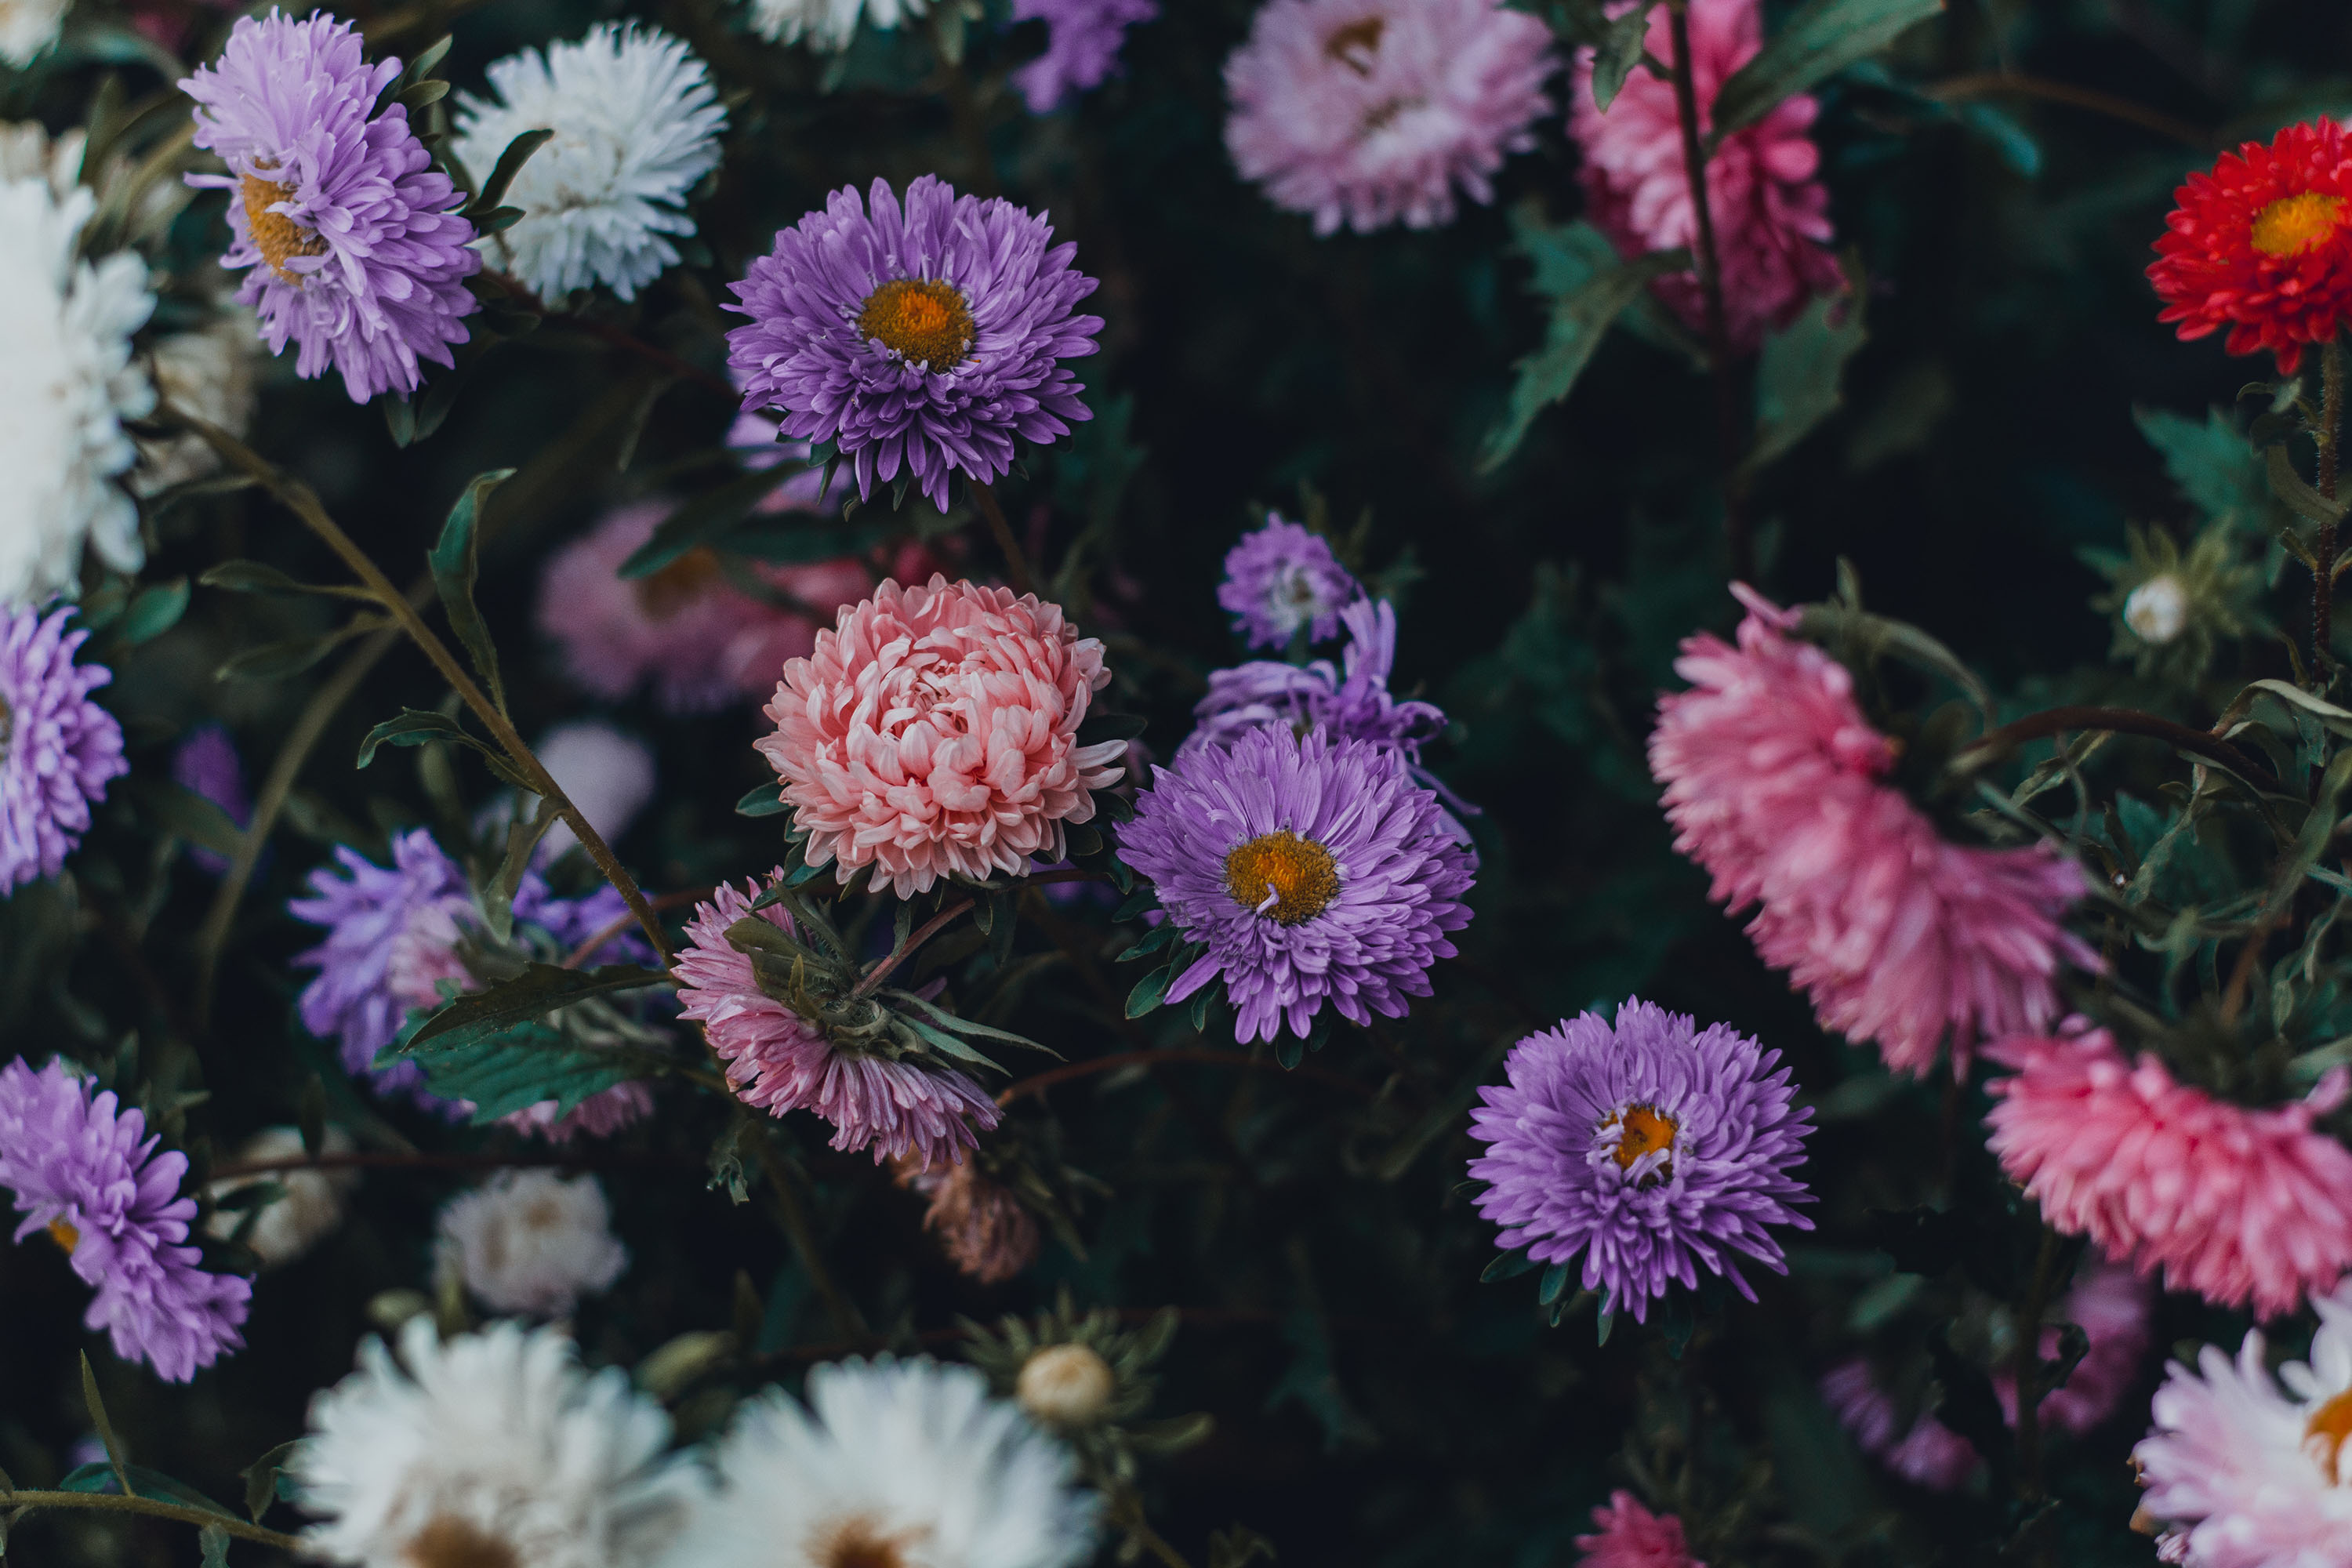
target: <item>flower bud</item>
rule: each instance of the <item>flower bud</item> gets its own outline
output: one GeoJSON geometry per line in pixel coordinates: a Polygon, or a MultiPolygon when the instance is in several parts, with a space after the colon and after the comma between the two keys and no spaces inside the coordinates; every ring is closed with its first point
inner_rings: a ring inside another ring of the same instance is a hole
{"type": "Polygon", "coordinates": [[[1019,1372],[1015,1390],[1017,1403],[1033,1416],[1050,1424],[1066,1426],[1087,1425],[1099,1417],[1113,1397],[1117,1384],[1111,1369],[1100,1354],[1085,1344],[1072,1342],[1044,1346],[1029,1357],[1019,1372]]]}
{"type": "Polygon", "coordinates": [[[2121,615],[2130,630],[2147,643],[2157,647],[2170,642],[2180,635],[2188,619],[2188,596],[2181,580],[2175,574],[2164,573],[2141,584],[2128,595],[2121,615]]]}

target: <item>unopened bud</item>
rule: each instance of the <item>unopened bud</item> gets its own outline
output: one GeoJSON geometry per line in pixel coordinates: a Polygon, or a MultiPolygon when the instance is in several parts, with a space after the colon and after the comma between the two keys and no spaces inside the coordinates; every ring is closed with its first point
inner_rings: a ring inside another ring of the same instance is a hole
{"type": "Polygon", "coordinates": [[[1066,1426],[1087,1425],[1099,1417],[1113,1397],[1117,1382],[1109,1366],[1097,1351],[1080,1343],[1063,1343],[1042,1348],[1029,1357],[1018,1374],[1015,1392],[1018,1404],[1032,1415],[1049,1424],[1066,1426]]]}
{"type": "Polygon", "coordinates": [[[2167,644],[2180,635],[2188,619],[2188,602],[2184,586],[2178,576],[2168,572],[2140,584],[2127,597],[2122,613],[2126,624],[2136,636],[2154,647],[2167,644]]]}

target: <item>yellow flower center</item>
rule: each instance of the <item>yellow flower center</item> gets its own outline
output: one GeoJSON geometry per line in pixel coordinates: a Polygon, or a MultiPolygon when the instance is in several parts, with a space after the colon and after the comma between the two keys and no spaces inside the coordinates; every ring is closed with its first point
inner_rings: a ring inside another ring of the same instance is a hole
{"type": "Polygon", "coordinates": [[[1340,888],[1336,861],[1325,846],[1286,829],[1249,840],[1229,852],[1224,864],[1226,886],[1235,902],[1286,926],[1301,923],[1321,913],[1336,897],[1340,888]]]}
{"type": "Polygon", "coordinates": [[[2252,240],[2254,247],[2273,258],[2303,255],[2328,240],[2336,232],[2348,202],[2344,197],[2308,191],[2271,203],[2252,221],[2252,240]]]}
{"type": "Polygon", "coordinates": [[[1370,74],[1385,28],[1385,18],[1376,14],[1338,28],[1326,38],[1325,50],[1328,57],[1366,77],[1370,74]]]}
{"type": "Polygon", "coordinates": [[[899,354],[905,361],[936,369],[950,368],[966,358],[977,329],[962,292],[945,280],[902,279],[885,283],[866,299],[856,321],[859,331],[899,354]]]}
{"type": "MultiPolygon", "coordinates": [[[[1622,1112],[1610,1116],[1602,1124],[1603,1130],[1622,1126],[1613,1156],[1622,1170],[1629,1171],[1643,1157],[1655,1152],[1671,1150],[1678,1131],[1678,1122],[1648,1106],[1637,1104],[1630,1106],[1622,1112]]],[[[1649,1186],[1672,1175],[1672,1162],[1667,1160],[1642,1180],[1641,1185],[1649,1186]]]]}
{"type": "Polygon", "coordinates": [[[708,589],[721,576],[721,563],[716,552],[707,546],[696,546],[667,565],[636,583],[635,591],[639,605],[648,617],[658,622],[669,619],[708,589]]]}
{"type": "Polygon", "coordinates": [[[45,1228],[58,1245],[68,1255],[72,1254],[78,1246],[79,1234],[77,1228],[62,1215],[49,1222],[45,1228]]]}
{"type": "Polygon", "coordinates": [[[402,1558],[404,1568],[519,1568],[520,1557],[512,1545],[475,1527],[471,1522],[446,1514],[435,1516],[407,1544],[402,1558]]]}
{"type": "Polygon", "coordinates": [[[2330,1483],[2342,1479],[2339,1468],[2340,1453],[2348,1436],[2352,1436],[2352,1389],[2335,1395],[2314,1413],[2306,1426],[2305,1450],[2313,1456],[2330,1483]]]}
{"type": "Polygon", "coordinates": [[[252,237],[265,262],[280,279],[299,284],[302,279],[285,266],[290,257],[322,255],[328,249],[324,240],[289,217],[267,210],[275,204],[290,200],[295,195],[294,186],[271,183],[248,173],[240,178],[239,194],[252,237]]]}

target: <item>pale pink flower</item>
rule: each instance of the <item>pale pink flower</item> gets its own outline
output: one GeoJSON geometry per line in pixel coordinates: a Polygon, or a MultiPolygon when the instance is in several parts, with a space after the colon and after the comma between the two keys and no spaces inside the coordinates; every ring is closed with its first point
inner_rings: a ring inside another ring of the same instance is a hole
{"type": "Polygon", "coordinates": [[[1920,1411],[1906,1429],[1901,1424],[1901,1410],[1895,1397],[1879,1384],[1867,1360],[1856,1358],[1834,1367],[1822,1377],[1819,1387],[1823,1398],[1862,1449],[1895,1473],[1916,1485],[1937,1491],[1953,1491],[1967,1482],[1979,1463],[1975,1447],[1927,1411],[1920,1411]]]}
{"type": "MultiPolygon", "coordinates": [[[[1844,282],[1834,258],[1822,245],[1832,237],[1826,191],[1817,180],[1820,153],[1807,133],[1819,110],[1813,97],[1798,94],[1784,100],[1760,121],[1727,138],[1707,164],[1708,201],[1721,267],[1727,333],[1736,350],[1758,348],[1769,327],[1786,324],[1813,294],[1841,292],[1844,282]]],[[[1603,114],[1592,93],[1593,53],[1588,47],[1575,61],[1570,130],[1583,153],[1582,179],[1591,219],[1628,258],[1698,245],[1673,84],[1638,66],[1603,114]]],[[[1762,30],[1758,0],[1692,0],[1687,13],[1701,126],[1711,126],[1711,107],[1722,84],[1760,49],[1762,30]]],[[[1706,306],[1696,276],[1687,270],[1658,280],[1655,292],[1696,331],[1706,329],[1706,306]]],[[[1645,47],[1661,63],[1674,59],[1668,16],[1663,6],[1652,14],[1645,47]]]]}
{"type": "Polygon", "coordinates": [[[1680,849],[1707,869],[1729,911],[1758,906],[1748,929],[1760,954],[1808,994],[1824,1026],[1877,1045],[1890,1068],[1925,1075],[1948,1038],[1961,1066],[1977,1039],[2047,1027],[2059,1014],[2055,973],[2062,961],[2095,969],[2097,954],[2058,923],[2084,889],[2079,870],[2042,845],[2000,849],[1951,844],[1885,777],[1895,765],[1895,747],[1870,726],[1853,698],[1851,674],[1821,649],[1786,636],[1797,618],[1742,587],[1736,589],[1749,610],[1733,647],[1705,633],[1685,640],[1676,668],[1695,689],[1662,697],[1648,752],[1680,849]]]}
{"type": "Polygon", "coordinates": [[[1312,216],[1318,235],[1329,235],[1344,223],[1363,233],[1397,222],[1420,229],[1453,221],[1456,190],[1481,205],[1492,199],[1491,179],[1508,153],[1533,146],[1530,124],[1551,106],[1541,87],[1557,65],[1543,22],[1491,0],[1269,0],[1257,13],[1249,39],[1227,61],[1224,73],[1231,106],[1226,143],[1240,174],[1262,184],[1276,206],[1312,216]]]}
{"type": "Polygon", "coordinates": [[[2307,1292],[2330,1289],[2352,1264],[2352,1152],[2313,1125],[2344,1101],[2352,1078],[2343,1067],[2331,1069],[2304,1101],[2264,1109],[2236,1105],[2176,1081],[2158,1058],[2145,1052],[2133,1066],[2105,1029],[2091,1029],[2058,1037],[2017,1037],[1988,1047],[1987,1055],[2013,1072],[1988,1084],[1998,1102],[1989,1116],[1991,1150],[2058,1230],[2088,1237],[2108,1258],[2147,1274],[2162,1265],[2167,1288],[2198,1292],[2220,1306],[2252,1305],[2263,1317],[2293,1312],[2307,1292]]]}
{"type": "Polygon", "coordinates": [[[1598,1533],[1574,1538],[1581,1552],[1581,1568],[1706,1568],[1691,1555],[1681,1522],[1675,1515],[1654,1515],[1631,1493],[1622,1489],[1613,1492],[1610,1502],[1592,1510],[1598,1533]]]}
{"type": "Polygon", "coordinates": [[[923,1221],[958,1270],[979,1284],[992,1287],[1012,1279],[1036,1259],[1042,1242],[1036,1220],[1006,1185],[981,1173],[976,1160],[925,1170],[910,1160],[900,1162],[895,1179],[929,1199],[923,1221]]]}
{"type": "Polygon", "coordinates": [[[552,1143],[566,1143],[578,1134],[596,1138],[608,1137],[649,1116],[654,1105],[652,1092],[646,1083],[630,1079],[587,1097],[561,1117],[556,1114],[558,1101],[551,1098],[499,1119],[501,1124],[519,1132],[541,1137],[552,1143]]]}
{"type": "MultiPolygon", "coordinates": [[[[688,943],[674,964],[682,1016],[700,1023],[739,1099],[779,1117],[793,1109],[810,1110],[835,1126],[831,1147],[846,1152],[872,1147],[877,1160],[905,1158],[933,1168],[961,1161],[963,1151],[977,1146],[973,1125],[983,1131],[996,1126],[1002,1111],[976,1082],[962,1072],[837,1048],[816,1025],[761,989],[751,960],[727,942],[727,928],[750,913],[758,885],[748,882],[742,891],[722,883],[710,901],[698,905],[688,926],[688,943]]],[[[782,910],[772,907],[758,913],[781,930],[793,929],[782,910]]]]}
{"type": "Polygon", "coordinates": [[[2352,1428],[2352,1281],[2313,1301],[2321,1320],[2306,1362],[2288,1362],[2271,1373],[2263,1333],[2250,1330],[2234,1363],[2218,1346],[2204,1346],[2197,1372],[2175,1362],[2152,1404],[2153,1430],[2133,1451],[2144,1489],[2143,1512],[2168,1524],[2160,1560],[2198,1568],[2339,1568],[2352,1561],[2352,1468],[2343,1449],[2352,1428]]]}
{"type": "Polygon", "coordinates": [[[799,609],[764,602],[730,583],[719,554],[700,546],[642,580],[623,579],[618,569],[673,509],[665,500],[633,502],[611,512],[594,530],[555,553],[544,570],[538,611],[538,626],[562,652],[566,673],[581,688],[603,698],[618,700],[650,682],[662,707],[675,712],[705,711],[766,693],[787,660],[806,655],[823,621],[871,591],[875,574],[861,561],[847,558],[801,565],[753,565],[745,567],[799,609]]]}
{"type": "Polygon", "coordinates": [[[925,587],[884,584],[872,598],[841,613],[835,628],[818,633],[810,657],[790,660],[764,713],[778,728],[755,744],[778,772],[810,865],[835,864],[841,882],[871,865],[875,885],[905,897],[929,889],[941,877],[1025,873],[1032,857],[1053,862],[1066,857],[1065,824],[1086,824],[1095,814],[1092,793],[1119,780],[1123,741],[1080,746],[1076,737],[1091,699],[1109,679],[1099,641],[1081,637],[1054,604],[935,574],[925,587]]]}

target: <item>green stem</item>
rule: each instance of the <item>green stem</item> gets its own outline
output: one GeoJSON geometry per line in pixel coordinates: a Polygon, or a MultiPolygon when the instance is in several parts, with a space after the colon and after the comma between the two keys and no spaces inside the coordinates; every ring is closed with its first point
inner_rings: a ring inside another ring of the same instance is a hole
{"type": "Polygon", "coordinates": [[[2059,1235],[2043,1225],[2037,1259],[2019,1331],[2020,1338],[2014,1352],[2012,1373],[2016,1385],[2017,1414],[2016,1438],[2021,1497],[2029,1504],[2039,1501],[2042,1497],[2040,1405],[2045,1392],[2042,1384],[2040,1342],[2042,1321],[2055,1286],[2054,1277],[2059,1250],[2059,1235]]]}
{"type": "Polygon", "coordinates": [[[1139,1497],[1131,1487],[1121,1485],[1110,1496],[1112,1522],[1146,1549],[1167,1568],[1191,1568],[1191,1564],[1181,1552],[1156,1531],[1148,1520],[1139,1497]]]}
{"type": "Polygon", "coordinates": [[[970,482],[974,498],[1005,559],[1012,584],[1016,593],[1026,595],[1035,593],[1034,580],[1025,555],[1014,537],[991,484],[973,478],[970,482]]]}
{"type": "MultiPolygon", "coordinates": [[[[2337,493],[2338,444],[2344,407],[2346,371],[2345,355],[2340,337],[2331,338],[2322,350],[2323,403],[2319,427],[2314,432],[2317,448],[2316,488],[2322,497],[2333,502],[2337,493]]],[[[2338,540],[2337,524],[2332,520],[2321,523],[2316,540],[2313,609],[2313,678],[2326,686],[2323,660],[2330,655],[2332,645],[2332,595],[2338,540]]]]}
{"type": "Polygon", "coordinates": [[[236,1538],[268,1545],[290,1553],[299,1553],[304,1546],[299,1538],[203,1509],[139,1496],[45,1490],[0,1490],[0,1509],[71,1509],[138,1514],[176,1521],[204,1528],[216,1528],[236,1538]]]}
{"type": "Polygon", "coordinates": [[[870,1338],[870,1331],[861,1313],[842,1289],[824,1261],[787,1163],[777,1150],[764,1126],[756,1131],[758,1155],[772,1197],[776,1218],[832,1317],[836,1333],[845,1338],[861,1340],[870,1338]]]}

